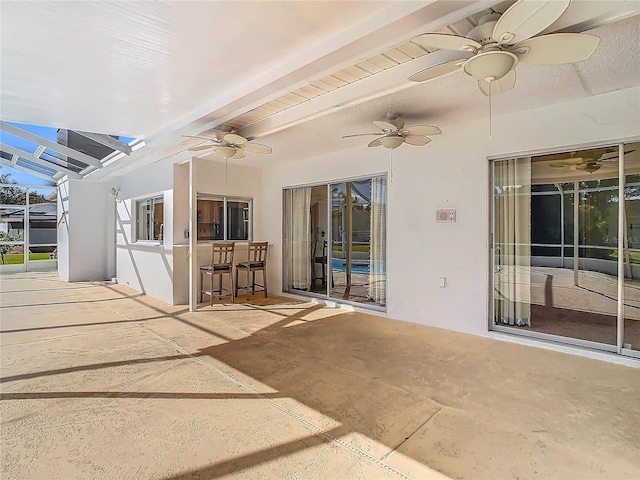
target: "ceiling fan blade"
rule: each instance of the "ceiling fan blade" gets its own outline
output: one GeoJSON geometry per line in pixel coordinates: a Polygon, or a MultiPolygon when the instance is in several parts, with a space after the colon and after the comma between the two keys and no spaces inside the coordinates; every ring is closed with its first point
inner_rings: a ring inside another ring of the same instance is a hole
{"type": "Polygon", "coordinates": [[[534,36],[544,30],[552,24],[563,14],[570,4],[570,0],[538,0],[534,1],[524,0],[519,0],[505,11],[496,23],[492,36],[493,40],[504,45],[512,45],[534,36]]]}
{"type": "Polygon", "coordinates": [[[427,144],[432,141],[431,140],[431,139],[425,136],[421,135],[408,135],[405,139],[405,143],[416,146],[422,146],[427,144]]]}
{"type": "Polygon", "coordinates": [[[576,170],[583,170],[592,173],[600,169],[602,165],[595,163],[586,163],[584,164],[579,165],[575,166],[576,170]]]}
{"type": "Polygon", "coordinates": [[[377,139],[375,140],[374,140],[368,144],[368,147],[372,147],[381,146],[382,144],[380,140],[381,139],[377,139]]]}
{"type": "Polygon", "coordinates": [[[581,162],[564,162],[560,163],[551,163],[548,165],[552,168],[561,168],[574,167],[581,164],[581,162]]]}
{"type": "Polygon", "coordinates": [[[246,152],[242,149],[244,148],[238,148],[235,154],[231,157],[229,158],[236,159],[240,159],[246,157],[246,152]]]}
{"type": "Polygon", "coordinates": [[[487,82],[483,80],[478,80],[478,85],[483,94],[487,96],[494,96],[505,92],[514,88],[516,81],[516,74],[514,69],[512,69],[503,77],[499,79],[492,82],[487,82]]]}
{"type": "Polygon", "coordinates": [[[386,132],[387,131],[395,131],[399,128],[397,126],[391,123],[384,121],[373,121],[373,124],[382,130],[386,132]]]}
{"type": "Polygon", "coordinates": [[[261,144],[255,143],[245,143],[241,148],[249,152],[264,154],[268,154],[272,153],[272,148],[269,146],[261,144]]]}
{"type": "Polygon", "coordinates": [[[441,33],[426,33],[412,38],[411,42],[430,48],[438,49],[455,50],[470,51],[474,52],[482,46],[479,42],[470,38],[458,35],[441,33]]]}
{"type": "Polygon", "coordinates": [[[380,134],[378,131],[377,133],[373,133],[355,134],[342,136],[342,138],[347,138],[363,136],[372,136],[370,135],[380,136],[380,134]]]}
{"type": "Polygon", "coordinates": [[[217,138],[200,136],[186,135],[182,135],[182,137],[191,138],[195,138],[207,140],[214,141],[214,142],[219,140],[217,138]]]}
{"type": "Polygon", "coordinates": [[[579,62],[587,59],[594,53],[600,42],[599,37],[590,35],[570,33],[557,33],[528,39],[515,45],[512,49],[521,62],[537,64],[559,64],[579,62]]]}
{"type": "Polygon", "coordinates": [[[233,133],[229,133],[225,135],[224,136],[224,140],[237,145],[243,145],[249,141],[245,138],[239,135],[233,133]]]}
{"type": "Polygon", "coordinates": [[[424,69],[409,77],[408,80],[415,82],[422,82],[446,75],[458,71],[466,59],[464,58],[458,59],[446,62],[424,69]]]}
{"type": "Polygon", "coordinates": [[[410,135],[437,135],[443,133],[437,126],[425,125],[413,125],[403,129],[410,135]]]}
{"type": "MultiPolygon", "coordinates": [[[[611,156],[603,156],[598,160],[599,162],[614,163],[618,161],[619,157],[617,153],[615,152],[610,152],[609,155],[611,156]]],[[[628,155],[634,152],[636,150],[627,150],[623,153],[625,157],[628,155]]],[[[625,161],[629,159],[625,158],[625,161]]]]}
{"type": "Polygon", "coordinates": [[[188,148],[188,151],[200,151],[214,148],[217,146],[215,145],[199,145],[201,146],[196,146],[188,148]]]}

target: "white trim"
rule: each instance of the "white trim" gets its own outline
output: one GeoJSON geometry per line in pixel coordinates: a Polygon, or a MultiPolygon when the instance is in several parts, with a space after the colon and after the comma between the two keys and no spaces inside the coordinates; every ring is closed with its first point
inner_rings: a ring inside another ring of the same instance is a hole
{"type": "Polygon", "coordinates": [[[502,332],[491,331],[486,333],[486,337],[497,340],[510,342],[533,347],[541,348],[558,352],[580,356],[607,362],[636,368],[640,368],[640,361],[634,357],[620,355],[614,352],[608,352],[580,346],[563,343],[558,343],[547,340],[541,340],[530,337],[525,337],[518,335],[502,333],[502,332]]]}
{"type": "Polygon", "coordinates": [[[565,153],[570,151],[591,149],[601,147],[615,147],[621,143],[626,144],[640,142],[640,135],[632,135],[634,136],[620,137],[603,141],[592,142],[551,147],[547,148],[524,151],[513,153],[494,154],[486,157],[488,161],[503,160],[530,156],[532,157],[560,153],[565,153]]]}
{"type": "Polygon", "coordinates": [[[163,206],[163,213],[162,224],[164,227],[165,221],[165,216],[166,212],[165,203],[164,192],[154,195],[147,195],[135,198],[131,198],[132,206],[131,220],[132,222],[132,244],[164,245],[165,237],[162,231],[162,239],[138,239],[138,203],[140,202],[161,199],[163,206]]]}

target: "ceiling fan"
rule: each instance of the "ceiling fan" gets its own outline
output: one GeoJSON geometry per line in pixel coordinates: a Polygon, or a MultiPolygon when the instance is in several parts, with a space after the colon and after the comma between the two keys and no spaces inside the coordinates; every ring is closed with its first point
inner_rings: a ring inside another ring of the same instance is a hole
{"type": "Polygon", "coordinates": [[[518,0],[502,14],[490,13],[480,18],[479,24],[470,31],[467,36],[442,33],[427,33],[413,37],[412,42],[426,47],[464,52],[460,57],[428,68],[409,77],[410,81],[420,82],[432,79],[455,71],[461,68],[467,74],[477,79],[480,90],[489,97],[513,89],[516,81],[515,67],[520,62],[536,64],[558,64],[579,62],[585,60],[591,56],[599,45],[600,39],[591,35],[572,33],[558,33],[533,37],[555,22],[567,9],[572,0],[518,0]]]}
{"type": "Polygon", "coordinates": [[[404,143],[416,146],[424,146],[432,140],[426,135],[437,135],[443,132],[437,127],[428,125],[415,125],[405,127],[405,122],[397,117],[399,116],[394,113],[387,113],[385,121],[373,121],[373,124],[381,130],[382,132],[346,135],[341,138],[347,138],[359,136],[369,136],[374,135],[379,137],[368,144],[369,148],[382,145],[386,148],[393,149],[398,147],[404,143]]]}
{"type": "Polygon", "coordinates": [[[187,137],[203,139],[208,142],[187,149],[190,151],[199,151],[211,149],[216,153],[226,158],[238,159],[246,157],[246,152],[265,154],[271,154],[272,148],[266,145],[255,143],[250,143],[249,140],[235,133],[232,133],[232,128],[228,126],[224,125],[214,132],[215,137],[192,136],[187,137]]]}

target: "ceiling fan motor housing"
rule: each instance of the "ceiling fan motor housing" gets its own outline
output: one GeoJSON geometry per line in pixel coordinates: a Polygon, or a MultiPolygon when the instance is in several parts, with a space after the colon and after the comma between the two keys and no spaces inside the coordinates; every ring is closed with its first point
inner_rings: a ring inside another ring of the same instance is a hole
{"type": "Polygon", "coordinates": [[[467,37],[477,41],[483,45],[483,46],[490,43],[496,43],[492,38],[492,36],[497,20],[493,20],[485,23],[482,23],[475,27],[468,33],[467,37]]]}

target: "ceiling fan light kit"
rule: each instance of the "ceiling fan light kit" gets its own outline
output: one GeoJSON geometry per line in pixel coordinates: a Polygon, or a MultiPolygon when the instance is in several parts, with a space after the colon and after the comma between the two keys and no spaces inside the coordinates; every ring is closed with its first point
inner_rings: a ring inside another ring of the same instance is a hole
{"type": "Polygon", "coordinates": [[[393,149],[398,147],[403,144],[405,140],[402,137],[398,136],[387,136],[380,139],[380,143],[386,148],[388,148],[393,149]]]}
{"type": "Polygon", "coordinates": [[[512,53],[499,50],[489,51],[477,55],[466,61],[463,66],[464,71],[475,78],[479,81],[491,82],[502,78],[506,75],[515,67],[518,62],[518,57],[512,53]]]}
{"type": "Polygon", "coordinates": [[[424,33],[413,38],[412,42],[431,49],[442,49],[460,52],[460,63],[449,59],[445,68],[441,65],[435,65],[409,77],[409,80],[419,82],[429,80],[456,70],[457,65],[462,65],[462,70],[477,80],[479,89],[487,96],[492,96],[512,89],[515,85],[515,68],[519,62],[537,64],[555,64],[572,63],[588,59],[599,45],[599,37],[577,33],[563,33],[534,36],[546,29],[562,16],[571,2],[570,0],[518,0],[502,14],[494,13],[481,17],[478,25],[471,30],[467,36],[442,33],[424,33]],[[503,78],[508,79],[495,88],[491,85],[503,78]],[[470,51],[474,56],[467,60],[470,51]]]}
{"type": "Polygon", "coordinates": [[[227,146],[217,146],[219,147],[215,147],[215,152],[219,154],[225,158],[230,158],[234,156],[237,152],[237,150],[235,147],[227,146]]]}

